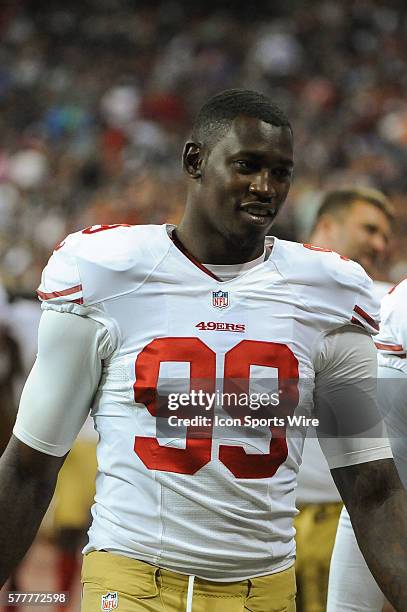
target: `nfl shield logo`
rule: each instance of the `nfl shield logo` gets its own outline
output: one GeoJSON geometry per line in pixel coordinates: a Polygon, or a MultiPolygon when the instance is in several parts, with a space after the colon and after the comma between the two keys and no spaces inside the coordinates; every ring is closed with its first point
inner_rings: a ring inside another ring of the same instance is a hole
{"type": "Polygon", "coordinates": [[[116,592],[108,592],[107,594],[102,596],[101,599],[101,610],[104,611],[108,611],[116,609],[118,606],[118,593],[116,592]]]}
{"type": "Polygon", "coordinates": [[[229,294],[227,291],[225,292],[221,290],[217,291],[213,291],[212,294],[212,305],[217,308],[221,309],[226,308],[229,306],[229,294]]]}

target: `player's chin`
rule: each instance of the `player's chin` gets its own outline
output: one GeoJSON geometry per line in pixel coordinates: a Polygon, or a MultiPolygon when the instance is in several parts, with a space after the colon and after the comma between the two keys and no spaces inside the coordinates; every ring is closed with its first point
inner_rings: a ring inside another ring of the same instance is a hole
{"type": "Polygon", "coordinates": [[[234,227],[233,230],[229,231],[227,236],[229,241],[234,244],[239,251],[246,249],[252,249],[256,244],[259,245],[264,244],[264,240],[267,235],[270,235],[270,226],[258,227],[260,226],[249,226],[244,226],[234,227]]]}

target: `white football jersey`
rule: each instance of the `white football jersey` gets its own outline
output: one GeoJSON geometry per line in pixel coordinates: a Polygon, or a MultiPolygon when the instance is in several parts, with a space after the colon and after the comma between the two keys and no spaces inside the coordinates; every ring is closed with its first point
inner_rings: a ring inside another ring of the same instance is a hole
{"type": "Polygon", "coordinates": [[[238,277],[224,282],[217,280],[173,244],[165,226],[95,226],[67,237],[54,253],[44,271],[39,292],[43,307],[88,316],[102,323],[110,331],[103,352],[103,375],[91,410],[99,436],[97,490],[86,552],[101,549],[133,557],[173,570],[213,580],[238,580],[281,570],[292,564],[295,556],[292,521],[295,511],[295,479],[301,459],[303,435],[285,436],[286,427],[217,427],[215,416],[232,416],[219,399],[237,378],[248,392],[264,383],[290,397],[295,414],[312,416],[313,380],[320,346],[327,333],[351,323],[364,327],[369,334],[377,332],[378,305],[371,293],[371,281],[358,264],[317,248],[275,239],[267,239],[273,250],[267,260],[238,277]],[[210,425],[191,426],[173,430],[161,426],[157,391],[188,392],[198,384],[217,397],[207,416],[213,417],[210,425]]]}
{"type": "Polygon", "coordinates": [[[376,346],[379,353],[378,360],[379,366],[384,366],[393,367],[407,373],[407,365],[406,361],[407,349],[407,279],[405,279],[390,290],[388,294],[384,296],[381,305],[381,319],[380,332],[376,340],[376,346]]]}

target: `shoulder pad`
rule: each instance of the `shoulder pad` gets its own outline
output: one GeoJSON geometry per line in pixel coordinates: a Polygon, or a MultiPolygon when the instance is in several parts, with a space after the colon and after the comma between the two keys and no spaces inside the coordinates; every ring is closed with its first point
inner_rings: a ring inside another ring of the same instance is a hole
{"type": "Polygon", "coordinates": [[[43,272],[40,286],[37,292],[40,299],[49,303],[57,304],[69,302],[89,305],[132,291],[143,282],[168,245],[161,239],[163,230],[162,226],[133,226],[118,224],[116,225],[97,225],[70,235],[57,246],[43,272]]]}
{"type": "Polygon", "coordinates": [[[322,312],[331,317],[338,323],[347,324],[351,323],[362,327],[371,334],[376,334],[379,329],[379,302],[375,296],[373,288],[373,282],[360,265],[353,261],[333,251],[312,245],[283,241],[277,241],[284,251],[282,255],[277,254],[277,267],[281,259],[281,272],[289,282],[293,283],[303,302],[308,303],[308,308],[322,312]]]}

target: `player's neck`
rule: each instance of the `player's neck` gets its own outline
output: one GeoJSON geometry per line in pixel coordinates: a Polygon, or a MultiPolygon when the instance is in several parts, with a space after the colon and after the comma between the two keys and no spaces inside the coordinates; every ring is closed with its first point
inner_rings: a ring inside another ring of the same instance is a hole
{"type": "Polygon", "coordinates": [[[254,246],[252,241],[246,245],[243,242],[229,241],[222,235],[215,231],[205,232],[197,230],[195,225],[191,225],[184,219],[176,229],[176,234],[177,238],[188,252],[198,261],[205,264],[231,265],[249,262],[261,256],[264,250],[264,242],[257,242],[254,246]]]}

